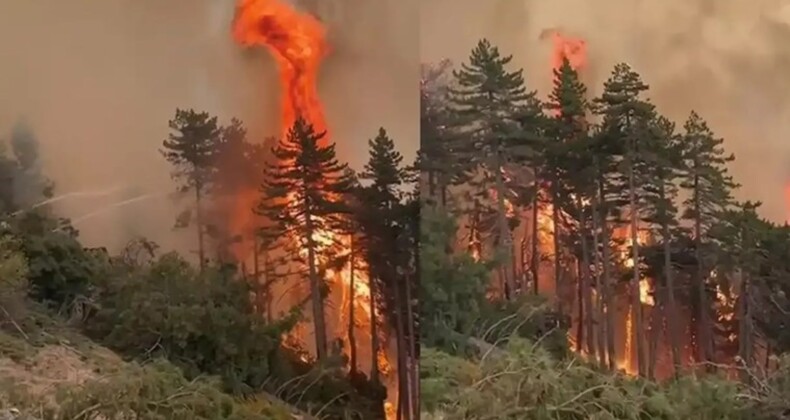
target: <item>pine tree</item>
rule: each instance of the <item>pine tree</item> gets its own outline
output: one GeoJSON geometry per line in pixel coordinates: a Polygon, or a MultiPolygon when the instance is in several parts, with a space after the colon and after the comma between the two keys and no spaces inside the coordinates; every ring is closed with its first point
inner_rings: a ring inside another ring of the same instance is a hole
{"type": "Polygon", "coordinates": [[[654,117],[654,107],[640,96],[648,88],[639,75],[626,64],[621,63],[615,66],[613,73],[605,83],[601,98],[596,100],[603,118],[603,135],[618,151],[616,183],[624,187],[625,194],[621,200],[627,203],[627,212],[629,216],[630,244],[633,275],[630,284],[630,294],[632,315],[634,320],[632,332],[634,339],[640,375],[646,375],[646,348],[642,315],[642,306],[639,293],[641,276],[640,269],[639,236],[643,199],[642,186],[650,180],[646,172],[650,122],[654,117]]]}
{"type": "MultiPolygon", "coordinates": [[[[539,277],[541,257],[539,247],[539,212],[543,203],[542,192],[545,188],[543,180],[545,178],[544,169],[546,164],[545,153],[547,142],[547,136],[548,120],[543,111],[544,104],[533,96],[524,102],[523,106],[518,109],[516,119],[518,123],[518,133],[513,140],[511,157],[513,165],[509,168],[514,179],[511,186],[516,193],[516,206],[530,208],[531,219],[529,229],[531,234],[529,255],[530,277],[529,281],[532,287],[532,294],[539,294],[539,277]],[[519,168],[527,180],[531,178],[531,183],[518,180],[519,168]]],[[[525,236],[522,246],[522,256],[527,254],[525,236]]]]}
{"type": "Polygon", "coordinates": [[[684,126],[683,151],[683,160],[686,171],[682,178],[681,187],[689,192],[690,198],[684,201],[684,208],[683,218],[692,222],[696,265],[694,284],[696,289],[697,317],[697,334],[696,338],[698,355],[700,362],[708,362],[713,360],[713,345],[710,297],[711,293],[709,282],[714,256],[710,249],[709,229],[716,223],[720,216],[732,203],[731,191],[738,186],[727,172],[726,164],[734,160],[734,154],[727,155],[722,147],[723,139],[716,138],[703,119],[693,111],[684,126]]]}
{"type": "MultiPolygon", "coordinates": [[[[735,316],[737,320],[737,333],[734,326],[721,326],[727,335],[736,333],[738,344],[737,353],[743,366],[750,370],[754,365],[754,349],[756,305],[756,286],[761,280],[761,268],[767,259],[763,247],[763,241],[772,227],[759,218],[757,211],[762,203],[747,202],[741,203],[734,203],[732,208],[720,214],[719,220],[710,228],[711,239],[716,242],[718,258],[717,267],[717,277],[729,279],[729,283],[738,285],[737,306],[735,316]]],[[[742,381],[747,382],[752,379],[751,374],[744,370],[741,374],[742,381]]]]}
{"type": "Polygon", "coordinates": [[[419,357],[419,327],[417,315],[419,308],[418,288],[420,276],[420,250],[419,241],[421,214],[420,190],[419,185],[415,182],[417,178],[415,171],[417,167],[416,163],[409,171],[407,178],[408,183],[412,185],[412,190],[408,192],[402,205],[399,217],[401,227],[398,239],[398,249],[402,250],[399,264],[404,277],[403,286],[403,309],[404,317],[407,354],[405,356],[407,361],[404,388],[408,397],[406,405],[410,414],[403,418],[419,418],[420,406],[419,398],[420,394],[419,357]]]}
{"type": "MultiPolygon", "coordinates": [[[[230,226],[227,221],[237,217],[252,216],[252,212],[239,216],[240,207],[246,210],[251,206],[258,188],[261,184],[267,148],[262,144],[252,144],[247,139],[247,130],[239,119],[233,118],[229,124],[220,128],[220,134],[214,159],[215,175],[212,181],[212,199],[221,204],[214,207],[215,216],[209,232],[218,242],[220,254],[226,254],[234,244],[252,239],[255,243],[259,242],[254,232],[235,232],[233,228],[238,226],[230,226]],[[223,222],[227,225],[222,226],[223,222]]],[[[253,252],[253,269],[254,277],[258,275],[260,266],[259,253],[253,252]]],[[[246,228],[251,226],[242,226],[246,228]]]]}
{"type": "Polygon", "coordinates": [[[787,280],[790,276],[790,225],[785,224],[780,226],[772,225],[766,227],[760,241],[760,247],[764,256],[762,263],[759,268],[759,276],[753,284],[754,297],[752,306],[754,317],[754,327],[766,337],[768,350],[766,356],[767,360],[773,352],[782,354],[790,348],[790,296],[790,284],[787,280]]]}
{"type": "Polygon", "coordinates": [[[169,126],[172,132],[163,143],[162,153],[166,160],[174,166],[173,179],[180,182],[179,188],[180,192],[192,191],[195,196],[196,215],[195,219],[198,236],[198,252],[201,270],[206,266],[204,236],[206,232],[206,225],[203,215],[203,201],[210,188],[215,175],[215,157],[221,131],[216,117],[212,117],[208,113],[177,109],[174,119],[169,122],[169,126]]]}
{"type": "MultiPolygon", "coordinates": [[[[554,71],[555,83],[546,106],[551,117],[547,132],[548,139],[544,144],[543,154],[544,158],[543,177],[546,180],[552,207],[552,219],[554,227],[554,276],[557,292],[558,312],[565,313],[563,303],[567,289],[562,274],[562,254],[561,239],[563,235],[563,224],[560,217],[562,212],[566,211],[576,217],[579,228],[579,240],[581,251],[582,269],[580,286],[583,296],[583,306],[589,309],[591,305],[589,268],[590,264],[587,247],[587,222],[583,204],[595,192],[592,173],[592,163],[588,150],[590,146],[587,130],[586,114],[588,109],[586,98],[586,88],[580,81],[576,72],[566,58],[561,67],[554,71]]],[[[582,332],[586,332],[589,339],[593,335],[591,317],[584,326],[584,312],[580,316],[580,322],[578,346],[582,346],[582,332]]],[[[588,351],[592,353],[593,341],[587,341],[588,351]]]]}
{"type": "MultiPolygon", "coordinates": [[[[12,175],[12,191],[14,207],[21,207],[26,208],[32,206],[41,201],[53,197],[54,183],[43,174],[38,140],[32,129],[23,122],[19,122],[13,127],[10,139],[11,151],[15,159],[15,169],[12,175]]],[[[11,164],[11,162],[3,162],[3,164],[11,164]]]]}
{"type": "Polygon", "coordinates": [[[450,198],[449,189],[452,184],[459,181],[459,176],[463,175],[462,162],[457,161],[459,156],[454,152],[455,145],[459,140],[456,132],[453,128],[453,114],[448,107],[447,91],[449,87],[443,77],[451,63],[445,60],[435,67],[429,66],[423,67],[420,91],[420,148],[417,165],[425,176],[425,197],[430,203],[446,208],[450,198]]]}
{"type": "Polygon", "coordinates": [[[504,173],[507,162],[514,155],[513,140],[518,136],[517,112],[524,103],[535,96],[535,92],[527,92],[524,83],[522,70],[510,72],[506,68],[512,60],[512,56],[502,56],[497,48],[484,38],[474,48],[467,63],[462,64],[462,69],[454,72],[457,88],[451,89],[451,100],[461,121],[467,140],[458,151],[462,158],[479,166],[484,170],[485,184],[489,185],[493,180],[496,197],[496,242],[498,250],[504,262],[500,271],[506,297],[513,298],[516,288],[511,266],[512,238],[507,214],[506,199],[509,194],[504,173]]]}
{"type": "MultiPolygon", "coordinates": [[[[654,278],[656,294],[655,305],[664,308],[662,312],[667,315],[668,335],[675,375],[679,375],[681,367],[679,338],[680,334],[677,315],[676,291],[672,258],[672,244],[679,228],[678,224],[676,203],[678,191],[677,185],[681,172],[681,140],[675,132],[675,124],[665,118],[658,115],[651,123],[651,129],[645,156],[645,173],[651,181],[643,184],[644,205],[643,222],[653,236],[659,238],[662,247],[663,263],[660,271],[665,282],[660,288],[654,278]]],[[[661,327],[658,311],[654,309],[651,331],[650,355],[651,359],[648,368],[648,376],[652,377],[654,373],[658,334],[661,327]]]]}
{"type": "Polygon", "coordinates": [[[349,355],[350,377],[358,376],[358,350],[356,336],[357,319],[355,310],[357,298],[356,292],[359,273],[367,268],[364,263],[365,253],[363,246],[362,226],[360,222],[364,209],[360,200],[360,192],[362,188],[359,182],[358,176],[353,170],[347,169],[347,175],[351,181],[351,185],[348,191],[344,194],[343,199],[350,212],[343,220],[340,233],[348,238],[348,249],[341,256],[341,265],[349,267],[349,293],[348,326],[347,337],[349,345],[349,355]]]}
{"type": "MultiPolygon", "coordinates": [[[[397,244],[395,240],[397,216],[401,203],[399,190],[405,176],[405,170],[401,167],[403,158],[394,148],[394,142],[388,136],[384,128],[380,128],[377,136],[369,142],[369,159],[359,177],[369,183],[361,193],[363,207],[361,222],[365,237],[365,245],[369,270],[371,302],[370,306],[371,320],[371,337],[372,355],[377,355],[380,350],[378,316],[380,308],[392,308],[391,303],[386,301],[385,296],[395,296],[385,293],[398,283],[396,268],[392,261],[398,253],[397,244]]],[[[371,369],[371,379],[376,384],[379,380],[379,371],[376,357],[373,357],[371,369]]],[[[402,334],[402,330],[395,333],[402,334]]]]}
{"type": "Polygon", "coordinates": [[[262,167],[252,167],[257,163],[250,158],[254,146],[247,141],[247,130],[239,119],[233,118],[229,125],[221,127],[215,154],[215,164],[218,168],[214,182],[214,187],[213,191],[215,195],[234,195],[241,189],[255,182],[256,169],[261,171],[262,167]]]}
{"type": "Polygon", "coordinates": [[[317,359],[324,360],[328,355],[328,348],[324,306],[326,291],[325,279],[321,277],[327,261],[326,249],[334,245],[321,233],[333,231],[341,227],[342,215],[345,211],[340,198],[350,189],[352,180],[348,175],[347,166],[336,159],[334,143],[324,147],[319,144],[326,132],[317,133],[310,123],[299,117],[286,135],[272,151],[277,162],[267,162],[263,187],[264,195],[255,212],[275,222],[274,234],[287,238],[294,238],[306,256],[295,256],[307,266],[311,305],[315,334],[317,359]]]}

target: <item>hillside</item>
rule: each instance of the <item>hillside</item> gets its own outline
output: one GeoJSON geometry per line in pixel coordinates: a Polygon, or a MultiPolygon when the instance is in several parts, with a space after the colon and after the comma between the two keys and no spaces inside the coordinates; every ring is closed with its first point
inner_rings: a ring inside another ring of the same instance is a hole
{"type": "Polygon", "coordinates": [[[319,363],[303,356],[301,349],[283,346],[282,337],[302,316],[297,310],[279,320],[267,322],[255,309],[249,284],[238,281],[231,269],[213,264],[200,271],[176,253],[160,253],[156,246],[144,240],[132,241],[120,255],[109,255],[106,250],[84,248],[78,241],[77,233],[43,213],[19,213],[11,222],[0,225],[0,385],[0,407],[9,419],[57,420],[123,418],[154,419],[354,419],[375,418],[382,409],[378,388],[369,387],[363,378],[349,379],[340,354],[319,363]]]}
{"type": "Polygon", "coordinates": [[[264,394],[246,401],[233,398],[223,393],[215,380],[207,379],[187,380],[178,368],[160,358],[143,364],[124,361],[119,355],[93,342],[74,329],[40,311],[29,314],[21,325],[6,321],[0,334],[0,410],[0,419],[89,419],[106,418],[123,413],[140,418],[197,419],[307,419],[311,417],[264,394]]]}

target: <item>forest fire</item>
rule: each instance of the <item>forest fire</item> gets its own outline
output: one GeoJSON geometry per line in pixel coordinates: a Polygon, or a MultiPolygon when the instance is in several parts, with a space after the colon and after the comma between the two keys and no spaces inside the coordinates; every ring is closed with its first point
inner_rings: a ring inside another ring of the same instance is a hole
{"type": "MultiPolygon", "coordinates": [[[[542,278],[540,290],[545,293],[557,288],[556,274],[574,278],[573,282],[564,281],[563,288],[571,287],[574,282],[579,292],[577,297],[569,290],[557,294],[557,298],[568,298],[572,305],[577,307],[571,315],[571,327],[568,335],[571,346],[587,357],[596,357],[586,351],[580,341],[582,337],[581,331],[587,318],[601,316],[608,318],[608,312],[614,315],[606,322],[614,339],[613,348],[614,354],[603,348],[598,351],[614,361],[615,367],[629,374],[635,375],[649,371],[652,376],[659,379],[669,377],[674,370],[669,356],[670,346],[667,342],[669,335],[668,324],[670,317],[664,302],[659,303],[656,296],[655,281],[643,272],[639,273],[638,290],[632,289],[631,282],[611,284],[614,292],[608,303],[602,303],[603,298],[596,289],[591,298],[593,306],[583,311],[578,300],[582,299],[581,284],[582,269],[575,272],[564,269],[559,274],[542,266],[540,270],[542,278]],[[644,340],[642,354],[650,357],[649,367],[644,366],[640,369],[637,340],[644,340]],[[631,293],[638,293],[640,306],[636,308],[631,302],[631,293]],[[646,334],[639,338],[637,319],[642,319],[641,331],[646,334]],[[596,304],[601,312],[596,315],[596,304]]],[[[550,35],[553,43],[551,59],[552,70],[557,71],[566,60],[575,71],[582,71],[588,65],[587,44],[583,39],[568,36],[557,30],[545,31],[542,37],[550,35]]],[[[553,256],[549,261],[559,258],[570,267],[580,262],[567,255],[558,254],[553,244],[555,232],[550,202],[538,208],[537,225],[540,254],[553,256]]],[[[633,254],[631,226],[623,223],[610,226],[610,238],[617,245],[614,252],[617,267],[610,267],[629,276],[636,269],[633,254]]],[[[696,337],[689,308],[676,308],[675,318],[688,327],[682,329],[679,345],[683,364],[692,363],[696,337]]],[[[735,310],[735,296],[717,289],[715,305],[717,320],[731,321],[735,310]]],[[[650,245],[653,241],[649,232],[637,226],[637,233],[635,237],[640,249],[650,245]]],[[[790,217],[790,185],[785,192],[790,217]]],[[[734,342],[737,337],[731,333],[727,340],[734,342]]],[[[601,284],[599,277],[594,284],[601,284]]],[[[597,336],[601,330],[592,333],[597,336]]]]}
{"type": "MultiPolygon", "coordinates": [[[[285,136],[298,117],[305,118],[318,133],[327,132],[327,125],[317,89],[318,72],[322,61],[329,51],[325,28],[317,18],[310,14],[299,11],[283,0],[239,0],[233,30],[233,36],[236,42],[244,46],[262,46],[268,49],[278,65],[280,82],[283,90],[281,97],[281,135],[285,136]]],[[[326,276],[330,281],[330,292],[326,306],[332,311],[327,321],[327,329],[334,332],[334,341],[342,341],[346,352],[350,346],[348,339],[349,318],[353,313],[357,345],[359,357],[358,366],[370,366],[375,360],[388,385],[388,401],[384,404],[389,418],[393,416],[393,404],[397,399],[397,379],[387,376],[394,368],[389,356],[390,347],[385,344],[375,356],[365,344],[370,342],[371,302],[372,297],[368,279],[364,270],[352,269],[349,263],[339,271],[326,268],[326,276]]],[[[249,191],[236,197],[235,210],[232,219],[233,231],[242,233],[254,230],[254,222],[249,210],[257,197],[257,191],[249,191]]],[[[314,239],[318,246],[319,262],[325,266],[328,261],[320,256],[327,247],[339,245],[346,253],[351,250],[350,239],[329,231],[317,232],[314,239]]],[[[312,349],[309,338],[311,325],[300,325],[290,338],[295,339],[302,348],[312,349]]],[[[238,261],[245,261],[254,250],[239,245],[235,252],[238,261]]],[[[329,143],[329,135],[322,137],[323,146],[329,143]]],[[[361,369],[368,374],[370,369],[361,369]]]]}
{"type": "MultiPolygon", "coordinates": [[[[577,72],[583,71],[588,65],[587,45],[585,40],[567,35],[558,30],[545,31],[543,36],[550,35],[553,43],[551,59],[552,70],[557,71],[565,61],[577,72]]],[[[613,311],[617,315],[615,322],[620,318],[619,325],[611,327],[620,332],[614,335],[620,338],[620,344],[615,346],[616,354],[614,358],[618,368],[630,374],[636,374],[634,351],[634,312],[627,304],[605,309],[613,311]]],[[[632,248],[632,238],[630,226],[615,226],[611,238],[621,243],[617,250],[624,269],[632,269],[635,263],[631,254],[632,248]]],[[[541,242],[540,249],[546,247],[552,242],[555,235],[550,206],[540,209],[538,218],[540,231],[546,233],[538,236],[541,242]]],[[[650,279],[642,278],[639,282],[639,300],[644,308],[649,308],[653,316],[660,316],[658,312],[653,310],[656,304],[650,279]]],[[[574,319],[575,331],[569,331],[569,338],[572,346],[576,348],[582,348],[575,344],[575,336],[581,328],[581,324],[574,319]]],[[[637,243],[641,246],[647,244],[649,237],[648,232],[639,230],[636,236],[637,243]]],[[[576,313],[579,320],[583,319],[582,313],[576,313]]],[[[595,298],[601,300],[601,296],[596,293],[595,298]]],[[[553,254],[558,253],[555,249],[553,254]]]]}

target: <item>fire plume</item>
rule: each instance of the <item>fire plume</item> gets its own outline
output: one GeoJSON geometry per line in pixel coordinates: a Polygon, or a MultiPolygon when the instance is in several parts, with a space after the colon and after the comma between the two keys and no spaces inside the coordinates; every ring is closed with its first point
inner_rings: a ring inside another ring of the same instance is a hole
{"type": "MultiPolygon", "coordinates": [[[[278,64],[280,83],[282,87],[280,130],[284,138],[299,116],[311,124],[317,133],[327,132],[327,124],[317,89],[318,72],[322,61],[329,52],[325,28],[315,16],[299,11],[284,0],[238,0],[233,30],[235,42],[247,47],[261,46],[267,48],[278,64]]],[[[340,270],[327,269],[326,273],[331,289],[328,299],[333,302],[328,307],[335,308],[328,318],[328,332],[344,342],[345,348],[349,349],[348,337],[349,313],[353,312],[358,331],[356,345],[362,358],[356,363],[361,366],[371,366],[364,361],[365,346],[370,340],[370,323],[374,322],[370,309],[371,292],[370,281],[364,270],[356,270],[352,297],[351,283],[352,271],[348,264],[340,270]]],[[[257,196],[256,190],[237,196],[231,229],[235,232],[248,232],[254,225],[250,209],[257,196]]],[[[351,250],[350,239],[330,231],[315,232],[314,240],[317,246],[319,264],[326,264],[325,251],[332,245],[339,245],[347,252],[351,250]]],[[[388,358],[389,350],[386,339],[377,354],[369,354],[368,358],[376,360],[380,371],[386,377],[395,368],[388,358]]],[[[309,348],[307,325],[299,325],[287,339],[309,348]]],[[[388,401],[384,405],[390,418],[394,400],[397,401],[397,384],[388,383],[388,401]]],[[[239,261],[244,261],[250,253],[237,250],[236,256],[239,261]]],[[[320,141],[322,147],[330,144],[330,137],[327,133],[320,141]]],[[[306,254],[306,249],[300,249],[300,253],[306,254]]]]}
{"type": "Polygon", "coordinates": [[[567,59],[572,68],[578,71],[583,70],[587,65],[587,45],[584,39],[568,36],[557,30],[551,32],[553,44],[552,63],[552,69],[557,69],[561,67],[564,60],[567,59]]]}
{"type": "MultiPolygon", "coordinates": [[[[281,97],[281,136],[284,137],[299,115],[311,123],[317,132],[325,132],[327,125],[317,90],[317,77],[321,62],[328,52],[325,30],[319,21],[311,15],[300,12],[282,0],[238,0],[232,35],[236,42],[247,47],[262,46],[268,49],[278,65],[283,93],[281,97]]],[[[233,217],[230,222],[231,231],[244,234],[254,229],[254,221],[250,211],[257,198],[257,191],[251,190],[239,193],[234,204],[233,217]]],[[[240,244],[235,246],[233,251],[237,260],[244,261],[252,251],[240,244]]],[[[321,141],[328,143],[330,137],[325,135],[321,141]]]]}
{"type": "MultiPolygon", "coordinates": [[[[317,18],[309,14],[300,12],[282,0],[240,0],[237,6],[237,12],[233,32],[234,39],[240,44],[246,46],[264,46],[271,52],[279,67],[281,83],[285,91],[282,97],[281,109],[283,114],[281,119],[283,134],[291,127],[298,114],[311,123],[317,132],[324,132],[327,127],[322,107],[317,91],[317,77],[321,62],[329,51],[324,27],[317,18]]],[[[328,136],[323,141],[328,142],[328,136]]]]}

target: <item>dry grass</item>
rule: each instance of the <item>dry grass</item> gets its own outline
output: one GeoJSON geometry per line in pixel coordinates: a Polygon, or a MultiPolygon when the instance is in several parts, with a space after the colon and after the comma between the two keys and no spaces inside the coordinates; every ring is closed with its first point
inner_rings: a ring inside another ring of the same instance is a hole
{"type": "Polygon", "coordinates": [[[152,420],[231,419],[236,420],[293,419],[288,408],[263,399],[242,402],[220,392],[218,383],[208,377],[188,382],[174,366],[162,361],[143,366],[127,363],[114,353],[70,331],[54,328],[55,324],[45,323],[52,333],[26,326],[27,334],[0,330],[0,409],[17,408],[30,418],[45,420],[86,420],[123,419],[152,420]]]}
{"type": "Polygon", "coordinates": [[[475,360],[464,360],[430,349],[423,349],[421,360],[423,418],[431,420],[492,419],[559,420],[644,420],[650,419],[741,420],[780,420],[789,407],[790,370],[782,369],[760,380],[759,384],[748,386],[713,376],[703,378],[687,377],[671,383],[659,384],[614,373],[604,372],[576,358],[559,361],[539,346],[520,339],[513,339],[497,355],[475,360]]]}

